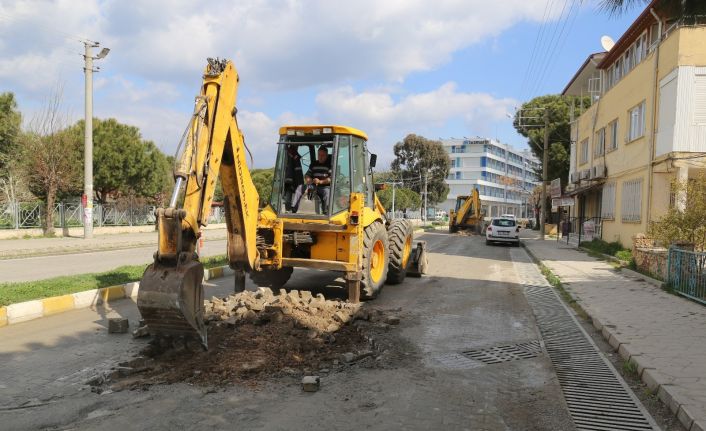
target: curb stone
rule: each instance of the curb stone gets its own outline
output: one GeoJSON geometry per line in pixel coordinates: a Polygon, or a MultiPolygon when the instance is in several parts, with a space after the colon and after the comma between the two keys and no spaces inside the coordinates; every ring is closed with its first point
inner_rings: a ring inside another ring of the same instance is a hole
{"type": "MultiPolygon", "coordinates": [[[[78,292],[64,295],[33,300],[0,307],[0,327],[28,321],[68,311],[102,305],[126,298],[136,298],[139,290],[139,282],[130,282],[124,284],[78,292]]],[[[204,270],[204,281],[211,280],[231,275],[235,272],[227,266],[223,266],[204,270]]]]}
{"type": "MultiPolygon", "coordinates": [[[[641,352],[631,352],[627,350],[629,343],[622,343],[616,336],[615,330],[608,327],[605,323],[598,320],[590,310],[584,309],[593,325],[612,346],[619,351],[624,347],[625,352],[629,354],[629,359],[637,365],[640,379],[652,393],[657,394],[659,399],[672,411],[687,431],[706,431],[706,419],[696,418],[689,404],[679,401],[679,397],[675,391],[675,386],[669,382],[660,382],[664,376],[653,367],[645,366],[641,360],[641,352]]],[[[639,273],[623,268],[622,271],[629,271],[630,275],[634,275],[644,279],[649,283],[661,287],[663,283],[639,273]]],[[[523,243],[524,248],[535,263],[544,263],[530,249],[523,243]]],[[[573,300],[578,301],[575,295],[567,290],[573,300]]]]}

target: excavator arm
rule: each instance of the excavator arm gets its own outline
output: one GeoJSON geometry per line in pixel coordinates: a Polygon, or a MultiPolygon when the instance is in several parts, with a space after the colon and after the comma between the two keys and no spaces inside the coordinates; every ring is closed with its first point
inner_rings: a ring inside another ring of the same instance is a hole
{"type": "Polygon", "coordinates": [[[473,217],[477,219],[480,217],[480,204],[479,193],[477,189],[473,188],[470,196],[466,199],[461,207],[455,215],[456,219],[456,225],[463,225],[469,218],[473,217]]]}
{"type": "Polygon", "coordinates": [[[168,337],[189,337],[197,339],[207,348],[206,330],[203,320],[203,265],[198,261],[197,246],[202,227],[207,224],[217,180],[221,180],[228,233],[228,256],[231,267],[236,270],[236,289],[244,289],[244,272],[258,268],[258,256],[256,241],[259,198],[247,165],[244,139],[236,120],[236,102],[239,77],[231,61],[209,59],[204,74],[200,93],[196,100],[194,114],[183,139],[183,150],[175,172],[176,183],[168,207],[157,209],[158,247],[153,264],[146,269],[140,284],[137,305],[152,335],[168,337]]]}

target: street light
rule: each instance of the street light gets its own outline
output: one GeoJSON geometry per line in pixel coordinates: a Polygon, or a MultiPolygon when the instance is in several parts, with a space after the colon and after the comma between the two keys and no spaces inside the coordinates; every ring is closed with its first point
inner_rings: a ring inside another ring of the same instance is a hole
{"type": "Polygon", "coordinates": [[[93,235],[93,159],[92,122],[93,110],[92,103],[93,99],[92,78],[93,72],[98,72],[93,67],[93,60],[105,58],[111,49],[103,48],[95,58],[92,53],[93,48],[98,47],[100,43],[92,41],[84,41],[85,52],[84,56],[85,64],[84,68],[85,76],[85,123],[84,146],[85,155],[84,164],[84,194],[82,198],[82,202],[84,209],[84,239],[90,239],[93,235]]]}

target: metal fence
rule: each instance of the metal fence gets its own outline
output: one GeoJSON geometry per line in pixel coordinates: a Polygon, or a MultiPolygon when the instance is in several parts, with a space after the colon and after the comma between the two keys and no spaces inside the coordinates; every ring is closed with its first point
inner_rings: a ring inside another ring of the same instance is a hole
{"type": "MultiPolygon", "coordinates": [[[[154,213],[156,206],[140,204],[128,200],[94,205],[93,212],[93,226],[131,226],[154,225],[156,220],[154,213]]],[[[9,203],[0,203],[0,229],[26,229],[42,227],[46,206],[40,202],[11,202],[9,203]]],[[[53,210],[53,224],[55,228],[83,227],[83,219],[84,209],[80,201],[55,203],[53,210]]],[[[209,217],[209,223],[223,223],[225,219],[223,208],[219,206],[214,206],[209,217]]]]}
{"type": "MultiPolygon", "coordinates": [[[[602,219],[599,217],[571,217],[560,221],[560,226],[561,238],[565,240],[567,244],[571,243],[578,245],[584,241],[590,241],[593,239],[602,239],[602,219]]],[[[557,241],[559,240],[559,236],[557,236],[557,241]]]]}
{"type": "Polygon", "coordinates": [[[706,305],[706,253],[702,252],[697,252],[671,247],[668,252],[667,273],[667,282],[675,292],[679,294],[706,305]]]}

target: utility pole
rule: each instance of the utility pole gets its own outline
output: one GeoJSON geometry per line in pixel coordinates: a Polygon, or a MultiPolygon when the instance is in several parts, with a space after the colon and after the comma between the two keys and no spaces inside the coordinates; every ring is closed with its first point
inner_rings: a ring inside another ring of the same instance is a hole
{"type": "Polygon", "coordinates": [[[543,172],[541,198],[542,202],[541,209],[540,231],[541,239],[545,240],[545,226],[547,209],[546,208],[547,192],[548,170],[548,158],[549,136],[549,110],[545,108],[544,115],[544,132],[543,155],[543,163],[542,170],[543,172]]]}
{"type": "Polygon", "coordinates": [[[390,183],[392,186],[392,208],[391,210],[393,219],[396,218],[395,213],[395,209],[396,189],[396,185],[400,185],[404,184],[401,182],[397,182],[393,181],[390,183]]]}
{"type": "Polygon", "coordinates": [[[93,72],[98,70],[94,70],[93,63],[93,59],[102,59],[109,53],[109,48],[103,48],[97,56],[93,57],[93,48],[99,46],[99,42],[89,41],[83,41],[85,49],[84,59],[85,63],[84,69],[85,75],[85,123],[84,146],[84,193],[82,198],[82,202],[84,211],[84,239],[90,239],[93,235],[93,143],[92,139],[93,93],[93,72]]]}
{"type": "Polygon", "coordinates": [[[424,223],[426,226],[428,214],[428,191],[427,187],[428,183],[428,172],[425,172],[424,179],[424,223]]]}

